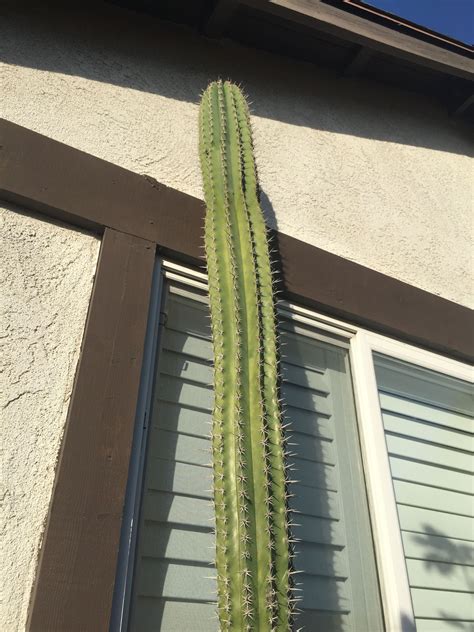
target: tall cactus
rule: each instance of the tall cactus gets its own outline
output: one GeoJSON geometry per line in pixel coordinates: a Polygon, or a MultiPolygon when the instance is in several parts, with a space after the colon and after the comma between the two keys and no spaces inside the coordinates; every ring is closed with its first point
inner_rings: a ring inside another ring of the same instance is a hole
{"type": "Polygon", "coordinates": [[[271,267],[265,224],[259,201],[248,106],[239,88],[230,82],[217,81],[210,84],[203,94],[200,109],[200,156],[206,205],[205,236],[214,356],[214,377],[215,397],[212,438],[216,535],[216,556],[219,618],[222,630],[263,632],[273,630],[288,632],[291,627],[291,563],[283,439],[278,391],[278,364],[276,326],[271,267]]]}

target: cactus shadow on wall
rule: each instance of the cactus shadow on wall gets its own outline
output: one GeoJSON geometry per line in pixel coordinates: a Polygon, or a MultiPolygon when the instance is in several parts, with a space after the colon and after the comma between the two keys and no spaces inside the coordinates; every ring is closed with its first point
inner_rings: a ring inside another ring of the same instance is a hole
{"type": "MultiPolygon", "coordinates": [[[[280,386],[283,401],[284,421],[287,426],[286,433],[289,440],[289,450],[293,455],[288,461],[295,467],[289,478],[296,481],[288,490],[295,496],[290,499],[290,506],[296,510],[291,520],[297,526],[293,529],[295,538],[304,540],[303,533],[314,531],[318,521],[324,524],[325,529],[324,536],[330,539],[334,536],[331,520],[314,518],[314,516],[330,516],[332,511],[329,493],[326,489],[330,486],[327,474],[328,468],[323,465],[326,460],[321,441],[311,441],[311,455],[301,443],[306,441],[310,443],[311,436],[296,432],[297,417],[300,411],[312,411],[311,416],[318,422],[318,414],[314,409],[314,392],[305,376],[305,372],[301,372],[298,387],[298,409],[290,408],[285,399],[285,371],[282,365],[288,360],[293,366],[302,367],[305,363],[299,352],[299,346],[292,347],[291,358],[286,350],[287,341],[299,337],[291,323],[284,323],[284,329],[280,328],[280,363],[283,380],[280,386]],[[317,464],[319,479],[315,480],[312,464],[317,464]],[[312,473],[308,477],[306,470],[312,473]],[[311,461],[305,460],[310,455],[311,461]],[[301,533],[296,532],[299,527],[301,533]]],[[[343,547],[329,547],[326,551],[321,545],[309,542],[296,542],[294,567],[297,572],[295,576],[296,595],[299,600],[298,611],[294,624],[295,631],[301,628],[307,632],[345,632],[347,628],[344,614],[347,610],[347,604],[342,585],[329,578],[338,576],[337,561],[343,553],[343,547]],[[314,599],[317,589],[314,584],[319,581],[324,590],[324,581],[333,588],[326,593],[327,603],[320,609],[314,599]]],[[[283,296],[284,288],[279,242],[278,223],[272,203],[266,192],[260,187],[260,202],[267,225],[274,229],[270,234],[270,245],[272,265],[275,277],[277,298],[283,296]]]]}

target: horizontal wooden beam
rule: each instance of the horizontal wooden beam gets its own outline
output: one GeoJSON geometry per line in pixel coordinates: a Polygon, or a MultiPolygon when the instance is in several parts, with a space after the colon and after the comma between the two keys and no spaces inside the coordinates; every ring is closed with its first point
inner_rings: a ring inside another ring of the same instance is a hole
{"type": "MultiPolygon", "coordinates": [[[[79,151],[4,120],[0,125],[0,198],[69,222],[76,225],[102,230],[106,227],[156,243],[161,251],[180,260],[202,264],[202,241],[204,206],[201,200],[165,186],[155,181],[79,151]]],[[[474,322],[472,310],[460,305],[276,231],[270,231],[278,247],[281,266],[281,283],[286,294],[298,302],[351,321],[462,360],[474,360],[474,322]]]]}
{"type": "MultiPolygon", "coordinates": [[[[197,208],[203,205],[195,198],[160,184],[152,178],[134,173],[0,118],[0,198],[28,207],[66,222],[96,231],[101,232],[107,227],[161,244],[168,249],[179,248],[183,240],[193,245],[197,240],[194,222],[182,221],[184,217],[195,217],[197,208]]],[[[200,251],[196,248],[192,255],[199,257],[200,251]]]]}

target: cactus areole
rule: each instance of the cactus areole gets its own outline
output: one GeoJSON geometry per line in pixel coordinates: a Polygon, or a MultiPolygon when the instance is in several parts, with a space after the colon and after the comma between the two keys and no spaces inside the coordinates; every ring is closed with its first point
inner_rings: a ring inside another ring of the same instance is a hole
{"type": "Polygon", "coordinates": [[[278,389],[278,363],[276,325],[271,267],[265,222],[260,207],[248,107],[242,92],[233,83],[217,81],[210,84],[203,94],[200,109],[200,156],[206,205],[205,237],[214,356],[214,379],[215,397],[212,431],[213,472],[216,531],[216,559],[219,621],[222,630],[263,632],[273,630],[288,632],[291,628],[291,606],[290,549],[283,437],[278,389]]]}

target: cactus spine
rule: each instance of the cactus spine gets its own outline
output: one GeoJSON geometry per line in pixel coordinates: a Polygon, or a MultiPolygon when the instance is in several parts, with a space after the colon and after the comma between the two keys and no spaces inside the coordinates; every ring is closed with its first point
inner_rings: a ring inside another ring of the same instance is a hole
{"type": "Polygon", "coordinates": [[[259,201],[248,106],[239,88],[230,82],[217,81],[209,85],[202,97],[200,109],[200,156],[206,205],[205,237],[214,356],[214,380],[215,396],[212,437],[218,597],[218,613],[222,630],[243,631],[247,630],[288,632],[291,627],[291,605],[290,550],[283,438],[281,424],[281,409],[278,398],[278,362],[275,311],[271,267],[265,224],[259,201]]]}

